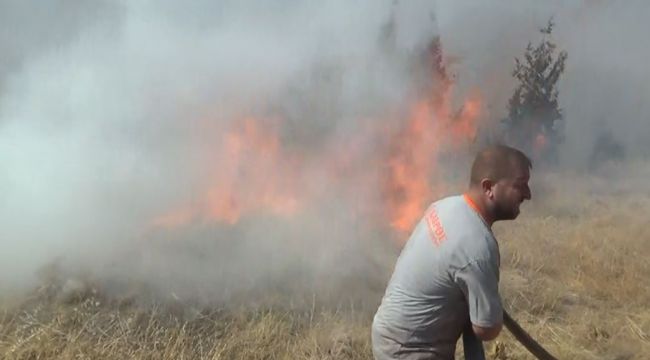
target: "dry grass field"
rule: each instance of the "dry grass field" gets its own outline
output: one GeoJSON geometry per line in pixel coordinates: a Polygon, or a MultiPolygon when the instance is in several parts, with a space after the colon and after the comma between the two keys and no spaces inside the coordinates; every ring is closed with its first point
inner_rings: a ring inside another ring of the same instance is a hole
{"type": "MultiPolygon", "coordinates": [[[[650,359],[650,202],[650,167],[645,164],[616,165],[591,176],[566,173],[535,174],[533,201],[523,207],[521,217],[515,222],[497,224],[494,230],[501,244],[502,259],[501,289],[506,307],[520,324],[560,359],[650,359]]],[[[62,283],[51,281],[24,298],[5,299],[0,314],[0,357],[6,359],[371,359],[369,325],[396,255],[395,251],[387,250],[376,273],[354,277],[338,288],[318,293],[267,290],[226,304],[209,306],[173,301],[144,301],[132,296],[117,297],[105,295],[100,287],[89,286],[71,296],[61,296],[62,283]]],[[[497,340],[485,345],[491,359],[527,359],[532,358],[505,330],[497,340]]]]}

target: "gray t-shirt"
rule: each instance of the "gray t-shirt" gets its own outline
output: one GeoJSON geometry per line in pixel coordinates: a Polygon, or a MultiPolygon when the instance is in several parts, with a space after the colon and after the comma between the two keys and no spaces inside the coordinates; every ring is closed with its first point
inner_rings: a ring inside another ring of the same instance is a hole
{"type": "Polygon", "coordinates": [[[413,359],[428,358],[453,359],[456,343],[465,327],[470,323],[483,327],[492,327],[502,322],[503,311],[498,289],[500,259],[498,245],[492,233],[479,214],[475,211],[471,202],[463,196],[452,196],[433,203],[428,209],[402,250],[373,323],[373,352],[377,359],[413,359]]]}

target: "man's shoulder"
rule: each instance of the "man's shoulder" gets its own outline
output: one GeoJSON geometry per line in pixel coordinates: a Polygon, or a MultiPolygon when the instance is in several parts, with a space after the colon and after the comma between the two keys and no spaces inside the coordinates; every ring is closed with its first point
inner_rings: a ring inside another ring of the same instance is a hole
{"type": "Polygon", "coordinates": [[[453,194],[455,195],[451,195],[441,198],[433,203],[435,204],[433,205],[440,206],[451,206],[456,205],[462,203],[463,198],[462,195],[458,194],[453,194]]]}
{"type": "Polygon", "coordinates": [[[471,207],[467,204],[462,195],[453,195],[439,200],[432,204],[432,206],[439,215],[445,227],[452,227],[458,230],[462,233],[485,233],[483,223],[471,207]]]}
{"type": "Polygon", "coordinates": [[[446,217],[456,218],[457,220],[459,214],[465,211],[464,206],[464,201],[462,195],[452,195],[440,199],[432,203],[429,208],[430,209],[426,212],[435,211],[440,214],[445,214],[446,217]]]}
{"type": "Polygon", "coordinates": [[[497,243],[491,231],[485,224],[480,217],[465,200],[461,194],[444,198],[434,203],[435,209],[438,213],[441,225],[445,230],[448,237],[452,240],[454,251],[458,257],[459,264],[480,260],[494,261],[499,262],[499,252],[497,243]]]}

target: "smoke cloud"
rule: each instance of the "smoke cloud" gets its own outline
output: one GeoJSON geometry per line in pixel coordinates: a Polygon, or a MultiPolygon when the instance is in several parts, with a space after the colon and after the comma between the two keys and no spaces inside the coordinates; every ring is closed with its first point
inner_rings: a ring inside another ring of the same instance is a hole
{"type": "MultiPolygon", "coordinates": [[[[437,34],[454,83],[452,105],[456,109],[475,92],[482,96],[479,129],[493,129],[506,112],[506,102],[516,84],[510,75],[516,56],[521,56],[527,43],[539,41],[539,30],[552,16],[557,24],[552,39],[570,55],[559,93],[568,129],[561,152],[563,164],[584,166],[600,133],[610,130],[631,156],[648,156],[650,131],[647,125],[650,75],[643,63],[650,53],[643,40],[649,29],[645,21],[650,7],[645,1],[519,1],[479,2],[387,1],[251,1],[115,2],[52,1],[47,4],[27,1],[4,1],[0,6],[0,179],[0,289],[28,288],[35,283],[37,270],[51,263],[107,277],[131,277],[176,289],[201,285],[211,295],[258,287],[280,278],[300,278],[310,285],[321,276],[358,276],[373,266],[369,248],[407,235],[393,231],[379,209],[384,201],[382,178],[387,170],[375,155],[390,148],[382,134],[402,126],[418,93],[422,91],[422,55],[437,34]]],[[[458,168],[465,169],[468,163],[460,158],[458,168]]]]}
{"type": "Polygon", "coordinates": [[[648,151],[647,140],[649,135],[647,102],[641,99],[649,98],[648,79],[650,73],[641,62],[650,52],[641,37],[649,28],[643,19],[650,11],[650,5],[642,1],[577,1],[516,2],[512,1],[482,2],[471,1],[460,4],[438,1],[438,16],[445,50],[459,58],[457,69],[459,81],[482,89],[490,105],[490,119],[505,118],[507,101],[515,85],[515,80],[510,76],[515,57],[522,58],[526,43],[537,44],[541,39],[539,30],[552,18],[555,23],[552,39],[560,50],[567,50],[569,58],[559,86],[559,99],[566,123],[566,139],[560,151],[563,164],[584,169],[600,135],[609,131],[631,156],[647,157],[648,151]]]}

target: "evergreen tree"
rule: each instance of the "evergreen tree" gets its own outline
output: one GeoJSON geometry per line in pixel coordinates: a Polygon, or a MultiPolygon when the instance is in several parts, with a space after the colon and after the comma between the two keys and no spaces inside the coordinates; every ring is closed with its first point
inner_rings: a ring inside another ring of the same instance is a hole
{"type": "Polygon", "coordinates": [[[566,51],[560,51],[556,56],[556,46],[550,39],[554,24],[551,19],[545,28],[539,30],[543,35],[542,41],[534,48],[530,42],[527,47],[523,59],[515,58],[515,67],[512,73],[519,83],[508,103],[508,116],[505,120],[507,142],[520,148],[538,159],[554,161],[557,156],[557,147],[562,141],[563,137],[564,121],[562,111],[559,107],[557,83],[565,68],[565,62],[568,56],[566,51]]]}

